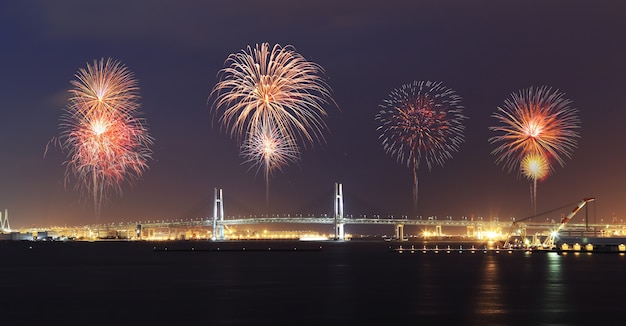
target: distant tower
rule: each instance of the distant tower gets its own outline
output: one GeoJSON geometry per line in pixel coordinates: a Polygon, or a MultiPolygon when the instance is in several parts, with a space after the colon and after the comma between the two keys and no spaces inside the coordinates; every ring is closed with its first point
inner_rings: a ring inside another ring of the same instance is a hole
{"type": "Polygon", "coordinates": [[[217,223],[218,219],[223,222],[224,215],[222,189],[220,189],[214,188],[214,198],[213,221],[213,233],[212,240],[219,239],[224,239],[224,227],[222,224],[218,225],[217,223]]]}
{"type": "Polygon", "coordinates": [[[8,211],[6,208],[3,216],[1,212],[0,213],[0,230],[3,231],[10,231],[10,227],[8,217],[8,211]]]}
{"type": "Polygon", "coordinates": [[[335,183],[335,193],[334,208],[335,230],[335,239],[340,240],[345,240],[344,224],[343,217],[343,199],[342,184],[338,183],[335,183]]]}

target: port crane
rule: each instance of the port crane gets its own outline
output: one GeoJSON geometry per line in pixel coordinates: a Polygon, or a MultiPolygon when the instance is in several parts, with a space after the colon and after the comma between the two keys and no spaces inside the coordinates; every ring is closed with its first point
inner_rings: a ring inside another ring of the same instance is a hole
{"type": "MultiPolygon", "coordinates": [[[[583,208],[586,204],[595,200],[595,197],[588,197],[582,199],[570,213],[566,216],[562,218],[558,225],[548,236],[545,240],[541,243],[537,247],[541,249],[553,249],[556,245],[555,240],[559,233],[578,211],[583,208]]],[[[510,244],[510,239],[513,232],[518,222],[513,222],[512,226],[504,246],[509,248],[510,244]]]]}
{"type": "Polygon", "coordinates": [[[588,197],[579,202],[577,206],[566,216],[562,218],[557,228],[549,234],[542,244],[543,249],[552,249],[556,246],[555,239],[558,234],[561,230],[571,219],[578,211],[588,203],[596,199],[592,197],[588,197]]]}

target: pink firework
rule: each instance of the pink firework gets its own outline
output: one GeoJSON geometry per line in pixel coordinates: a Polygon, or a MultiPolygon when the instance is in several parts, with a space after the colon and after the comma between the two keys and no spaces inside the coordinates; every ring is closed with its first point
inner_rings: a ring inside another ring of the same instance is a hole
{"type": "Polygon", "coordinates": [[[151,146],[154,140],[149,134],[143,118],[139,117],[138,90],[137,83],[130,71],[116,61],[102,59],[84,69],[79,69],[76,80],[71,82],[75,89],[70,90],[72,96],[62,118],[60,138],[62,148],[67,151],[67,160],[63,163],[66,167],[66,182],[76,181],[75,188],[80,188],[81,192],[89,194],[93,199],[96,216],[99,217],[103,203],[111,192],[122,194],[122,183],[127,182],[132,183],[140,178],[148,167],[147,163],[152,157],[151,146]]]}
{"type": "Polygon", "coordinates": [[[263,168],[266,187],[266,205],[269,200],[269,177],[275,170],[282,171],[283,167],[291,163],[299,161],[300,157],[300,153],[297,145],[294,140],[285,135],[281,135],[274,126],[264,124],[255,129],[253,134],[245,140],[241,148],[241,154],[245,159],[245,163],[250,163],[252,168],[256,167],[258,173],[263,168]]]}
{"type": "Polygon", "coordinates": [[[404,163],[413,170],[414,187],[413,191],[415,208],[417,209],[418,193],[418,169],[424,162],[430,170],[434,164],[443,165],[446,160],[452,157],[452,153],[458,151],[459,146],[464,140],[464,129],[463,120],[467,119],[463,112],[460,96],[440,82],[422,81],[415,81],[410,84],[406,84],[397,89],[393,90],[385,100],[375,118],[380,124],[377,129],[380,133],[380,139],[386,152],[397,158],[398,162],[404,163]]]}

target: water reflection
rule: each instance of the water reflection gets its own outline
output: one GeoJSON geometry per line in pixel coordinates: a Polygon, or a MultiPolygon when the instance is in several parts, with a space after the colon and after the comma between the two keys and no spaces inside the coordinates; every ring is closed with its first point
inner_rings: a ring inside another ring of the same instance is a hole
{"type": "Polygon", "coordinates": [[[564,284],[561,258],[562,259],[564,258],[556,253],[548,253],[546,259],[546,280],[543,287],[541,297],[543,301],[543,310],[545,313],[566,312],[568,308],[566,304],[565,298],[567,298],[567,288],[564,284]]]}
{"type": "Polygon", "coordinates": [[[484,259],[480,277],[481,277],[477,282],[477,291],[472,311],[480,318],[477,319],[483,322],[495,319],[498,319],[497,315],[502,315],[505,311],[503,306],[502,281],[499,271],[497,257],[490,255],[486,255],[484,259]]]}

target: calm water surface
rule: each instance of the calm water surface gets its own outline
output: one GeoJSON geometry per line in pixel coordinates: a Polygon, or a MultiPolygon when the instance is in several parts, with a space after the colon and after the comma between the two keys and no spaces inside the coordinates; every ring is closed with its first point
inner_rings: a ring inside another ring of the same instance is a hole
{"type": "Polygon", "coordinates": [[[373,325],[381,323],[401,323],[417,325],[626,325],[626,257],[618,254],[568,254],[515,252],[511,254],[457,253],[399,253],[388,250],[398,244],[383,242],[157,242],[10,242],[0,242],[0,304],[2,325],[40,322],[93,325],[197,324],[204,325],[373,325]]]}

